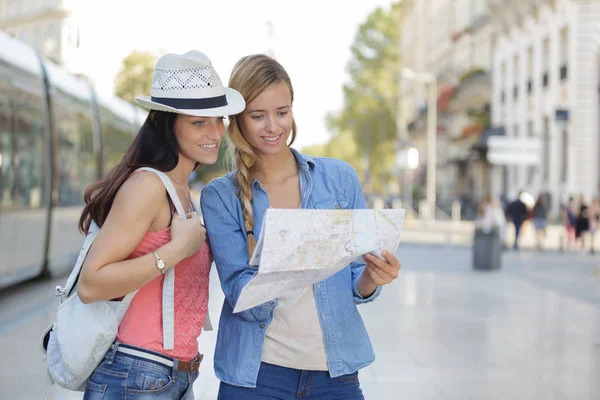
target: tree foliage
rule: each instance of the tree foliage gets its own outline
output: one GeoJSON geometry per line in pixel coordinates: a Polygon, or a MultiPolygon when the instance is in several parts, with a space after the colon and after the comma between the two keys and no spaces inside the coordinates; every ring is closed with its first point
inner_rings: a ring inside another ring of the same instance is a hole
{"type": "Polygon", "coordinates": [[[365,22],[360,25],[351,49],[351,57],[347,66],[349,81],[343,87],[344,102],[343,109],[337,113],[328,115],[328,127],[333,133],[327,155],[334,156],[334,152],[342,153],[340,157],[353,164],[363,179],[368,178],[374,191],[383,192],[391,176],[397,139],[396,126],[396,112],[398,101],[400,14],[400,2],[396,2],[388,9],[378,8],[368,16],[365,22]],[[344,150],[339,150],[343,145],[352,141],[354,148],[350,151],[351,146],[344,150]]]}
{"type": "Polygon", "coordinates": [[[135,96],[146,95],[150,93],[154,66],[156,61],[156,57],[150,53],[135,51],[134,49],[122,62],[121,68],[115,79],[114,86],[114,91],[115,95],[122,98],[130,103],[135,104],[135,96]]]}

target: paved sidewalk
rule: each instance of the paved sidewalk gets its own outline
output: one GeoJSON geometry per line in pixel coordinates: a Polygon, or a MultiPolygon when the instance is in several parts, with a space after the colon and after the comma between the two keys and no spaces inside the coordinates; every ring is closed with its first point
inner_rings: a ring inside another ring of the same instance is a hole
{"type": "MultiPolygon", "coordinates": [[[[492,272],[472,271],[470,248],[403,244],[398,253],[403,265],[400,278],[385,289],[378,301],[360,307],[377,355],[376,363],[361,371],[360,377],[366,400],[599,400],[600,393],[600,257],[581,254],[538,253],[531,251],[505,253],[503,269],[492,272]]],[[[44,373],[37,342],[39,334],[51,318],[49,293],[60,280],[25,285],[19,289],[0,293],[0,399],[44,399],[44,373]]],[[[216,398],[218,383],[212,370],[212,353],[216,332],[208,332],[199,339],[200,348],[207,355],[194,388],[197,400],[216,398]]],[[[210,311],[216,324],[222,298],[216,280],[212,280],[210,311]]],[[[52,387],[53,400],[81,399],[81,395],[58,390],[52,387]]]]}

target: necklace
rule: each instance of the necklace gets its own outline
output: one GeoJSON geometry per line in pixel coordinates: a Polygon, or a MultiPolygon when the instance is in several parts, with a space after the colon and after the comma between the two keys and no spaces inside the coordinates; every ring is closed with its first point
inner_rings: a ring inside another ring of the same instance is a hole
{"type": "Polygon", "coordinates": [[[189,199],[190,197],[190,202],[188,206],[188,212],[190,212],[194,211],[191,202],[191,194],[188,186],[183,185],[176,179],[168,174],[167,175],[172,181],[183,189],[187,191],[188,195],[189,199]]]}
{"type": "Polygon", "coordinates": [[[187,187],[183,185],[178,181],[178,180],[171,176],[167,174],[172,181],[181,187],[187,187]]]}

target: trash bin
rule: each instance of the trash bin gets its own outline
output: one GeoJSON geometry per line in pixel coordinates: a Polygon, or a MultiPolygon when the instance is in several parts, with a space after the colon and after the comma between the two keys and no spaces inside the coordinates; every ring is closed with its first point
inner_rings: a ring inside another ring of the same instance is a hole
{"type": "Polygon", "coordinates": [[[477,270],[497,270],[501,268],[502,245],[498,228],[489,231],[485,231],[480,228],[476,228],[473,243],[473,267],[477,270]]]}

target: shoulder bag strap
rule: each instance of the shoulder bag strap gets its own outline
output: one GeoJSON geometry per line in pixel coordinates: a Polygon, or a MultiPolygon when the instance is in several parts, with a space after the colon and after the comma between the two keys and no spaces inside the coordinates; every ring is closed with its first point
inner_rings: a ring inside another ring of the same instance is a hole
{"type": "MultiPolygon", "coordinates": [[[[163,349],[170,350],[174,348],[174,297],[175,269],[174,267],[166,271],[163,283],[162,294],[162,310],[163,332],[163,349]]],[[[186,218],[186,214],[175,189],[170,179],[165,173],[149,167],[141,167],[135,171],[146,171],[155,173],[162,181],[175,207],[178,214],[181,218],[186,218]]]]}

